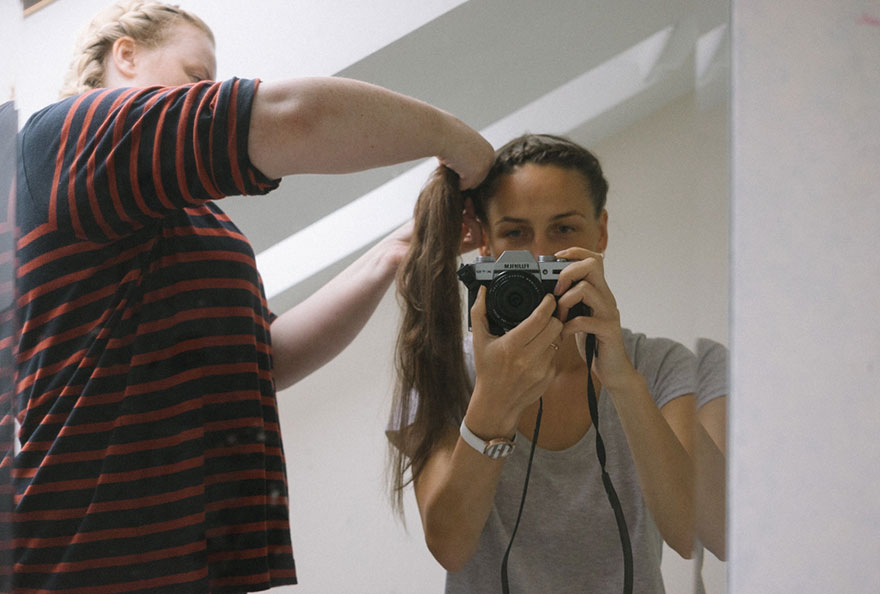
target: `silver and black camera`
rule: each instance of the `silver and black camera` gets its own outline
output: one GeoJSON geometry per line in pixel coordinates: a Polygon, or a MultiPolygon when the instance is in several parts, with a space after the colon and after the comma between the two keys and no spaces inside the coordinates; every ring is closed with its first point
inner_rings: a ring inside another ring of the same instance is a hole
{"type": "MultiPolygon", "coordinates": [[[[487,286],[486,309],[490,333],[500,336],[515,327],[530,315],[542,300],[545,294],[553,292],[561,271],[573,261],[539,255],[537,260],[527,250],[510,250],[502,253],[497,260],[487,256],[478,256],[473,264],[462,265],[458,271],[459,278],[468,289],[468,322],[471,329],[470,310],[475,301],[481,284],[487,286]]],[[[570,309],[568,318],[590,315],[590,309],[582,302],[570,309]]]]}

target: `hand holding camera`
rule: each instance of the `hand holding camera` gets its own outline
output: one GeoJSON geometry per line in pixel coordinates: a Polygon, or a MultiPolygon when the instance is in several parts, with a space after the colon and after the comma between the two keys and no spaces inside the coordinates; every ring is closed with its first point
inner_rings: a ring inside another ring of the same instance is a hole
{"type": "MultiPolygon", "coordinates": [[[[502,253],[498,260],[485,256],[479,256],[474,264],[462,265],[457,274],[468,290],[468,308],[473,307],[480,286],[487,286],[486,311],[490,332],[498,337],[512,329],[529,316],[541,302],[546,294],[553,294],[561,274],[565,268],[574,262],[552,256],[538,256],[537,260],[527,250],[510,250],[502,253]]],[[[565,308],[563,321],[578,316],[590,316],[590,309],[584,303],[577,303],[565,308]]],[[[469,327],[473,326],[469,316],[469,327]]]]}
{"type": "Polygon", "coordinates": [[[556,304],[552,294],[546,294],[532,313],[518,325],[502,336],[495,336],[490,332],[486,306],[486,287],[481,285],[477,291],[471,311],[473,318],[473,346],[476,381],[466,417],[469,428],[479,436],[507,436],[512,435],[524,410],[536,402],[546,391],[557,371],[556,357],[561,338],[562,324],[553,314],[556,304]]]}
{"type": "Polygon", "coordinates": [[[542,257],[540,263],[527,251],[505,251],[497,261],[481,256],[474,264],[461,266],[458,276],[468,289],[469,325],[473,332],[477,385],[467,414],[468,422],[487,435],[509,435],[516,426],[523,410],[535,402],[544,392],[557,371],[555,362],[557,350],[562,341],[562,323],[554,314],[558,306],[553,293],[560,271],[571,262],[557,261],[551,257],[542,257]]]}
{"type": "MultiPolygon", "coordinates": [[[[556,303],[555,315],[566,324],[561,336],[595,333],[602,356],[594,359],[594,367],[603,383],[609,387],[627,378],[634,371],[623,347],[616,301],[605,280],[601,256],[581,248],[571,248],[550,256],[539,256],[536,260],[529,251],[504,251],[497,260],[487,257],[478,257],[476,262],[459,268],[459,277],[468,288],[469,307],[473,305],[480,287],[486,286],[486,316],[490,333],[499,337],[513,329],[533,312],[547,294],[555,295],[556,303]],[[585,302],[594,304],[593,310],[585,302]]],[[[583,345],[583,337],[579,337],[579,346],[583,345]]]]}

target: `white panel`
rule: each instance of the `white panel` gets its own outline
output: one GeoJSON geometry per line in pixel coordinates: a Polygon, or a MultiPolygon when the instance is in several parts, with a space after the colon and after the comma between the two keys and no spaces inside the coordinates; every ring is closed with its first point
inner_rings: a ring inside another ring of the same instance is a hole
{"type": "Polygon", "coordinates": [[[730,544],[731,592],[876,593],[880,585],[880,441],[876,436],[880,417],[880,316],[876,313],[880,291],[880,259],[877,254],[880,220],[880,2],[859,0],[733,0],[733,245],[731,449],[730,544]]]}

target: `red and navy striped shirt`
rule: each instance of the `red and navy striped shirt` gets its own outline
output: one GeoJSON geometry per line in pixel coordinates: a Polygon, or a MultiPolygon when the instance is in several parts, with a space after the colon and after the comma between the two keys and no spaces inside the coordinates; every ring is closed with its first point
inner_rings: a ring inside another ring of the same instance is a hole
{"type": "Polygon", "coordinates": [[[16,308],[20,318],[15,385],[21,448],[13,463],[14,505],[15,593],[80,592],[84,594],[245,592],[296,582],[289,528],[286,474],[272,374],[271,319],[250,243],[213,201],[228,195],[267,193],[278,185],[250,165],[247,148],[250,108],[259,82],[235,79],[225,82],[152,89],[102,89],[64,100],[33,115],[20,134],[16,308]]]}

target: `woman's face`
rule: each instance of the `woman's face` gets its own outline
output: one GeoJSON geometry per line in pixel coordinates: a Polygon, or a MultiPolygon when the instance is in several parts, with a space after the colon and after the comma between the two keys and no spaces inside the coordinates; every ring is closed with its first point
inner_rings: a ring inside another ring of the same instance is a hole
{"type": "Polygon", "coordinates": [[[479,251],[483,255],[491,255],[496,258],[505,250],[529,250],[534,256],[549,255],[570,247],[581,247],[597,252],[604,252],[607,244],[607,212],[603,211],[597,219],[585,178],[580,172],[551,165],[525,164],[499,179],[498,187],[487,206],[487,223],[483,225],[483,244],[479,251]]]}
{"type": "Polygon", "coordinates": [[[174,86],[197,82],[201,80],[214,80],[216,75],[216,61],[214,45],[209,36],[199,28],[186,22],[177,24],[169,31],[163,44],[154,48],[139,46],[137,52],[135,79],[129,83],[133,86],[151,86],[155,85],[174,86]]]}

